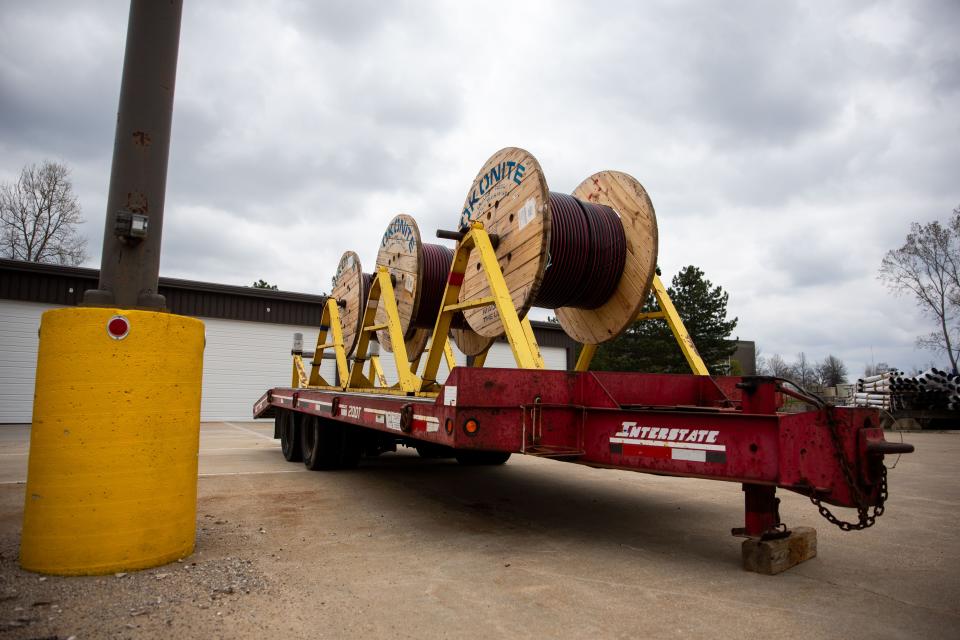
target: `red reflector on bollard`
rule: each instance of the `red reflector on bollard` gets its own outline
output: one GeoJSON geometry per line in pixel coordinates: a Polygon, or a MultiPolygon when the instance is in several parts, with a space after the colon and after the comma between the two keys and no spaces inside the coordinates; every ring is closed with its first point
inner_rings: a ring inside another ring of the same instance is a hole
{"type": "Polygon", "coordinates": [[[110,337],[118,340],[124,338],[129,334],[130,326],[128,319],[122,316],[117,315],[109,318],[107,325],[107,332],[110,337]]]}

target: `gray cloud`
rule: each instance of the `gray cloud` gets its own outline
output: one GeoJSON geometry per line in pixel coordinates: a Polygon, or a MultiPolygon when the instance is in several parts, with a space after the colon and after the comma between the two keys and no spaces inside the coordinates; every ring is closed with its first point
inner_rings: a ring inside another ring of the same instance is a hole
{"type": "MultiPolygon", "coordinates": [[[[960,162],[960,52],[954,43],[960,8],[956,2],[848,2],[816,5],[782,2],[521,3],[496,20],[476,20],[486,4],[339,2],[186,3],[178,72],[162,269],[166,275],[244,285],[261,277],[291,290],[325,291],[340,253],[352,248],[371,268],[380,234],[395,213],[413,213],[427,237],[454,224],[468,185],[484,160],[501,146],[523,146],[538,155],[552,189],[569,190],[590,173],[610,167],[632,173],[646,186],[657,208],[664,274],[694,263],[731,293],[730,312],[740,317],[739,334],[789,358],[801,350],[816,360],[831,352],[847,359],[853,374],[872,358],[907,367],[932,358],[913,347],[913,337],[928,330],[909,302],[891,297],[874,278],[883,252],[901,243],[911,220],[943,219],[960,200],[955,171],[960,162]]],[[[6,3],[1,9],[4,38],[0,42],[0,180],[12,177],[24,163],[50,157],[70,163],[88,222],[83,229],[93,252],[100,246],[128,4],[117,2],[6,3]]]]}
{"type": "Polygon", "coordinates": [[[22,4],[4,6],[3,44],[0,48],[0,125],[0,139],[4,147],[22,150],[49,149],[72,158],[85,160],[112,148],[112,135],[115,122],[126,12],[92,11],[70,4],[60,7],[39,7],[22,4]],[[113,101],[113,109],[103,109],[113,101]]]}

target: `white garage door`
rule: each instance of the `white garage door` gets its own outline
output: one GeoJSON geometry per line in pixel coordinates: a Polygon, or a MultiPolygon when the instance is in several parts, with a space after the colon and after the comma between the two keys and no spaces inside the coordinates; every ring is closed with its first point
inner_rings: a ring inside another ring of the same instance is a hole
{"type": "MultiPolygon", "coordinates": [[[[291,378],[290,351],[294,332],[304,333],[304,345],[308,348],[316,344],[317,329],[312,327],[202,318],[206,328],[201,415],[202,420],[226,420],[249,419],[253,402],[268,388],[289,385],[291,378]]],[[[5,300],[0,301],[0,423],[29,423],[31,419],[40,318],[43,312],[57,307],[51,305],[5,300]]],[[[493,345],[485,363],[486,367],[516,367],[507,343],[498,342],[493,345]]],[[[541,352],[548,369],[566,369],[566,350],[554,347],[542,347],[541,352]]],[[[381,355],[382,366],[389,383],[394,384],[397,378],[392,355],[384,351],[381,355]]],[[[321,370],[326,380],[335,380],[333,360],[325,362],[321,370]]],[[[456,362],[462,366],[467,358],[454,348],[456,362]]],[[[442,382],[448,374],[446,363],[442,361],[439,378],[442,382]]]]}
{"type": "MultiPolygon", "coordinates": [[[[491,348],[483,367],[504,368],[516,368],[516,362],[509,344],[502,342],[495,342],[491,348]]],[[[540,348],[542,358],[547,369],[567,370],[567,349],[556,347],[540,347],[540,348]]]]}
{"type": "MultiPolygon", "coordinates": [[[[266,389],[273,387],[290,385],[292,369],[290,353],[294,332],[303,333],[305,347],[312,348],[316,343],[317,331],[315,327],[274,324],[205,318],[200,318],[205,324],[206,333],[201,410],[201,420],[249,420],[253,404],[266,389]]],[[[40,318],[43,312],[57,306],[0,299],[0,423],[29,423],[31,419],[40,318]]],[[[397,381],[391,354],[382,353],[381,358],[386,377],[391,385],[397,381]]],[[[321,373],[329,381],[335,380],[333,360],[324,361],[321,373]]],[[[447,370],[443,362],[439,377],[441,381],[446,378],[447,370]]],[[[465,356],[455,351],[457,363],[465,364],[465,356]]]]}
{"type": "Polygon", "coordinates": [[[0,300],[0,423],[27,423],[31,421],[40,317],[43,312],[57,307],[51,305],[4,300],[0,300]]]}
{"type": "MultiPolygon", "coordinates": [[[[254,402],[269,388],[280,386],[290,386],[292,375],[291,349],[295,332],[303,333],[304,347],[316,345],[317,328],[311,327],[205,318],[201,318],[206,328],[201,415],[202,420],[227,420],[250,419],[254,402]]],[[[328,381],[333,379],[334,366],[332,360],[324,362],[321,373],[328,381]]]]}
{"type": "MultiPolygon", "coordinates": [[[[202,318],[206,329],[201,414],[203,420],[249,419],[253,403],[269,387],[290,385],[291,367],[290,351],[294,332],[302,332],[309,344],[316,344],[316,328],[202,318]]],[[[40,319],[43,312],[57,307],[52,305],[2,300],[0,308],[0,423],[29,423],[31,419],[40,319]]],[[[333,372],[333,361],[326,363],[322,371],[326,376],[333,372]]]]}

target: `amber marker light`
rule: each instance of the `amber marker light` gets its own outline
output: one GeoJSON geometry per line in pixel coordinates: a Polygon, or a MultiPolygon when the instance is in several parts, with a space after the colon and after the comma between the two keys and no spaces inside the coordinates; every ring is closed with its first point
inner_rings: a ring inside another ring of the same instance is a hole
{"type": "Polygon", "coordinates": [[[479,424],[476,419],[470,418],[465,422],[463,427],[466,434],[472,436],[476,435],[479,429],[479,424]]]}
{"type": "Polygon", "coordinates": [[[448,435],[452,435],[454,430],[454,423],[452,418],[447,418],[445,422],[445,430],[448,435]]]}

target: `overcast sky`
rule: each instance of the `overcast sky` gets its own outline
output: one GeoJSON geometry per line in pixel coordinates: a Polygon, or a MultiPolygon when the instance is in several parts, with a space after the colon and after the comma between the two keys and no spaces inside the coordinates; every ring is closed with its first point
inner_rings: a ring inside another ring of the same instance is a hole
{"type": "MultiPolygon", "coordinates": [[[[686,264],[695,264],[730,293],[729,311],[740,318],[735,334],[791,361],[800,350],[818,361],[830,352],[844,359],[855,378],[871,360],[907,368],[944,359],[914,348],[915,335],[933,329],[909,299],[896,299],[875,279],[882,254],[902,243],[911,221],[944,220],[960,202],[960,3],[955,0],[887,2],[520,2],[516,3],[336,1],[236,2],[185,0],[177,81],[161,268],[164,276],[242,285],[263,278],[290,291],[326,292],[341,252],[355,249],[369,272],[383,231],[395,213],[411,213],[429,237],[436,228],[454,228],[469,185],[487,157],[503,146],[522,146],[537,155],[552,190],[569,192],[586,176],[603,169],[625,170],[645,185],[657,210],[664,281],[686,264]]],[[[98,267],[129,3],[34,1],[0,5],[0,180],[11,180],[25,163],[51,159],[68,163],[85,213],[91,266],[98,267]]]]}

